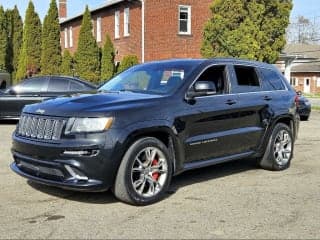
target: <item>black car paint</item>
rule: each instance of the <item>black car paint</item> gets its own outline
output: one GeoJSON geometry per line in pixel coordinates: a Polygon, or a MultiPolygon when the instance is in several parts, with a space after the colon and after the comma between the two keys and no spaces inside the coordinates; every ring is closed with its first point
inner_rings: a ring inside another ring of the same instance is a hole
{"type": "MultiPolygon", "coordinates": [[[[31,79],[36,79],[39,83],[39,87],[37,91],[26,91],[24,90],[20,92],[14,91],[17,85],[9,88],[0,95],[0,119],[19,119],[22,110],[25,105],[33,104],[44,101],[48,99],[55,98],[62,95],[70,94],[74,94],[78,92],[86,92],[90,90],[95,90],[96,86],[92,84],[79,79],[73,77],[55,76],[47,76],[35,77],[31,79]],[[54,78],[62,79],[66,81],[70,81],[77,82],[83,85],[86,89],[82,91],[70,91],[67,89],[61,89],[61,91],[57,91],[53,92],[48,91],[48,87],[49,81],[54,78]]],[[[29,78],[24,81],[30,80],[29,78]]],[[[23,80],[20,84],[24,82],[23,80]]]]}
{"type": "Polygon", "coordinates": [[[298,101],[298,105],[297,107],[300,118],[303,121],[308,120],[310,116],[311,112],[311,104],[309,100],[304,96],[301,94],[297,94],[298,101]]]}
{"type": "Polygon", "coordinates": [[[51,116],[66,118],[73,117],[91,117],[112,116],[115,120],[111,129],[105,132],[97,133],[87,133],[63,136],[58,142],[48,142],[41,140],[32,140],[13,134],[13,142],[12,151],[15,161],[11,166],[14,171],[23,176],[35,181],[64,188],[89,191],[102,191],[112,187],[119,166],[123,155],[132,142],[142,136],[156,136],[166,143],[174,157],[174,175],[178,174],[186,170],[202,167],[226,161],[249,157],[262,157],[274,125],[279,121],[290,122],[295,136],[298,129],[298,122],[296,114],[295,93],[286,81],[286,91],[277,92],[271,91],[261,91],[237,94],[232,92],[232,86],[235,82],[235,76],[232,70],[234,63],[256,67],[271,67],[260,63],[228,59],[216,59],[214,60],[192,60],[197,67],[188,77],[185,83],[174,94],[161,96],[126,92],[102,93],[90,94],[60,98],[33,105],[26,106],[22,112],[36,115],[37,109],[42,109],[51,116]],[[225,94],[188,99],[186,94],[191,85],[206,68],[215,65],[225,65],[228,70],[228,86],[225,94]],[[18,167],[20,161],[25,161],[37,166],[52,167],[59,169],[67,175],[64,165],[70,165],[84,173],[90,179],[85,182],[77,182],[72,179],[52,180],[40,175],[36,168],[31,172],[18,167]],[[71,157],[63,154],[64,150],[83,150],[83,149],[99,151],[95,156],[75,156],[71,157]]]}

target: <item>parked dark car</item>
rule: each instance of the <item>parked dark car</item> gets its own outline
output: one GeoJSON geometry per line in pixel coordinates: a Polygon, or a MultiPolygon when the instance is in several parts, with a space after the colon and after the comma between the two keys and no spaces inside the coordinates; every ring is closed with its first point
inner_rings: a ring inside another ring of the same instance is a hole
{"type": "Polygon", "coordinates": [[[308,121],[311,113],[311,104],[309,100],[304,96],[303,96],[301,92],[297,92],[297,99],[298,107],[297,105],[299,116],[300,114],[300,119],[303,121],[308,121]]]}
{"type": "Polygon", "coordinates": [[[184,171],[229,161],[251,158],[257,159],[261,167],[272,170],[284,170],[290,166],[299,124],[299,117],[296,111],[295,92],[277,69],[271,65],[255,62],[230,59],[214,59],[212,60],[173,60],[148,63],[132,67],[101,86],[98,93],[59,98],[32,105],[26,106],[13,137],[12,150],[14,161],[11,165],[12,170],[24,177],[36,182],[68,189],[84,191],[103,191],[111,188],[117,198],[130,204],[141,205],[150,204],[162,198],[168,189],[172,177],[184,171]]]}
{"type": "Polygon", "coordinates": [[[70,94],[81,92],[85,92],[95,90],[96,86],[92,84],[77,78],[61,76],[42,76],[40,77],[33,77],[25,80],[18,84],[7,89],[0,96],[0,119],[18,119],[20,116],[22,110],[25,105],[43,101],[50,98],[54,98],[61,95],[70,94]]]}

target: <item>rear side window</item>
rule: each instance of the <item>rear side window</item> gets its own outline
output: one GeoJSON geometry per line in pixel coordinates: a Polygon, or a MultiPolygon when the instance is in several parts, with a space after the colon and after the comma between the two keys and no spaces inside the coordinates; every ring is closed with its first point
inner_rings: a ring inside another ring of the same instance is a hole
{"type": "Polygon", "coordinates": [[[51,78],[49,83],[48,90],[50,92],[65,92],[69,91],[69,81],[68,79],[60,78],[52,77],[54,78],[51,78]]]}
{"type": "Polygon", "coordinates": [[[261,72],[263,76],[263,89],[267,91],[268,90],[285,90],[285,86],[281,78],[278,73],[273,70],[269,69],[261,69],[261,72]]]}
{"type": "Polygon", "coordinates": [[[237,82],[237,86],[232,86],[233,92],[239,93],[246,92],[252,92],[259,91],[261,90],[260,86],[260,82],[258,76],[254,67],[240,66],[234,66],[237,82]]]}
{"type": "Polygon", "coordinates": [[[78,91],[82,91],[86,89],[85,88],[84,84],[73,81],[70,81],[70,91],[76,91],[74,92],[78,91]]]}

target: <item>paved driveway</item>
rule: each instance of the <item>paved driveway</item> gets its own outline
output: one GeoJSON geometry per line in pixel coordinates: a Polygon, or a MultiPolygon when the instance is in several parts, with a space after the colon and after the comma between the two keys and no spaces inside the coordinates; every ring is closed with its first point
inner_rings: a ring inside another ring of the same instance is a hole
{"type": "Polygon", "coordinates": [[[320,112],[313,112],[310,121],[301,123],[300,137],[296,144],[295,157],[289,170],[282,172],[273,172],[257,169],[248,161],[240,161],[188,172],[174,178],[171,189],[167,194],[167,198],[159,203],[145,207],[136,207],[124,204],[116,200],[110,192],[102,193],[83,193],[66,191],[32,183],[16,175],[9,170],[9,165],[12,160],[10,153],[10,135],[14,128],[13,124],[1,123],[0,129],[0,238],[107,238],[248,238],[288,238],[303,239],[320,238],[320,112]]]}

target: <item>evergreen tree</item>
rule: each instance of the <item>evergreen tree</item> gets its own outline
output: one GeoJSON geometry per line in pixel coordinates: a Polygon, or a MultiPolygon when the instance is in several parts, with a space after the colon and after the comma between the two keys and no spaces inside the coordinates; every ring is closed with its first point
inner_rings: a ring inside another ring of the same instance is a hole
{"type": "Polygon", "coordinates": [[[115,71],[115,66],[114,62],[115,56],[115,51],[114,46],[109,35],[110,34],[106,34],[106,40],[104,46],[102,50],[101,71],[101,79],[104,80],[109,80],[114,75],[115,71]]]}
{"type": "Polygon", "coordinates": [[[250,59],[274,63],[278,58],[279,54],[285,45],[285,32],[289,22],[290,12],[292,8],[292,0],[275,1],[265,0],[255,0],[251,1],[245,0],[215,0],[211,6],[212,17],[207,23],[204,30],[204,37],[201,52],[204,57],[226,57],[230,56],[234,57],[250,59]]]}
{"type": "Polygon", "coordinates": [[[7,40],[6,63],[6,70],[10,73],[14,72],[13,71],[13,48],[12,44],[13,44],[12,40],[13,32],[12,11],[13,10],[7,9],[5,12],[5,20],[7,36],[7,40]]]}
{"type": "Polygon", "coordinates": [[[59,72],[62,59],[61,55],[60,36],[60,29],[58,11],[56,0],[51,0],[50,7],[48,12],[44,19],[42,31],[41,60],[41,74],[47,75],[58,74],[59,72]]]}
{"type": "Polygon", "coordinates": [[[119,67],[118,71],[119,73],[122,72],[131,67],[138,64],[139,63],[138,58],[137,56],[133,55],[129,55],[124,57],[123,58],[119,67]]]}
{"type": "Polygon", "coordinates": [[[17,69],[16,79],[20,79],[24,78],[27,74],[33,74],[38,73],[40,68],[41,46],[41,23],[38,15],[35,11],[32,1],[30,1],[27,9],[24,24],[23,36],[23,40],[21,52],[19,58],[18,71],[17,69]]]}
{"type": "Polygon", "coordinates": [[[77,50],[75,54],[75,70],[76,74],[83,78],[97,83],[100,79],[100,51],[96,41],[92,33],[92,26],[90,12],[87,5],[84,13],[78,41],[78,46],[77,50]]]}
{"type": "Polygon", "coordinates": [[[8,55],[8,37],[7,20],[5,12],[2,6],[0,6],[0,70],[8,71],[7,67],[8,65],[7,61],[8,55]]]}
{"type": "Polygon", "coordinates": [[[61,67],[60,72],[60,73],[64,75],[71,76],[73,75],[73,59],[69,51],[67,50],[65,50],[63,54],[61,67]]]}
{"type": "Polygon", "coordinates": [[[15,75],[18,67],[18,61],[22,43],[23,31],[23,23],[17,7],[16,5],[13,10],[10,11],[10,21],[9,44],[9,49],[8,51],[10,56],[11,56],[9,60],[10,67],[10,71],[12,74],[12,79],[15,79],[15,75]]]}

